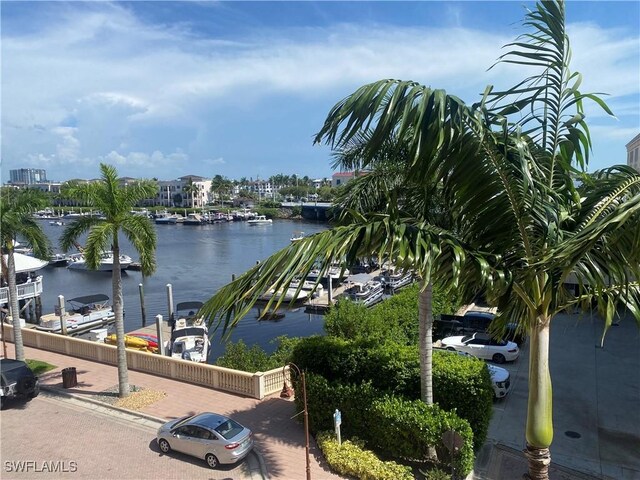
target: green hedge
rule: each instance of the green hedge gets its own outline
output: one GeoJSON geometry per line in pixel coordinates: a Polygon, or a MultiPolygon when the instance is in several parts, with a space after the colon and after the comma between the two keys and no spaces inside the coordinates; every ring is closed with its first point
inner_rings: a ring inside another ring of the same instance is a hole
{"type": "Polygon", "coordinates": [[[322,432],[317,435],[316,440],[330,467],[339,474],[363,480],[413,480],[414,478],[410,467],[402,465],[392,461],[382,461],[372,452],[364,449],[364,443],[356,438],[344,441],[339,445],[334,435],[328,432],[322,432]]]}
{"type": "MultiPolygon", "coordinates": [[[[330,337],[310,337],[301,340],[292,350],[292,361],[301,368],[337,382],[348,384],[369,381],[372,387],[379,391],[405,397],[412,400],[420,398],[420,376],[419,359],[417,347],[399,345],[392,343],[380,344],[376,346],[364,341],[352,342],[330,337]]],[[[476,450],[480,448],[486,439],[492,412],[493,390],[489,373],[483,361],[450,353],[435,351],[433,357],[433,379],[434,401],[447,410],[456,410],[459,416],[469,421],[473,429],[476,450]]]]}
{"type": "MultiPolygon", "coordinates": [[[[307,395],[310,431],[314,433],[333,429],[333,414],[336,408],[341,411],[342,418],[341,431],[344,439],[358,437],[376,451],[381,452],[392,459],[401,461],[405,460],[426,461],[430,445],[437,448],[439,458],[446,466],[450,462],[447,451],[441,443],[441,436],[446,430],[453,429],[462,435],[465,440],[465,444],[456,460],[455,467],[457,471],[468,472],[473,465],[473,433],[467,421],[461,418],[454,412],[446,411],[436,405],[428,406],[419,400],[408,400],[396,397],[384,396],[369,383],[357,384],[343,384],[336,382],[330,382],[324,377],[310,373],[306,375],[307,395]]],[[[304,408],[300,404],[302,395],[297,394],[298,409],[304,408]]],[[[295,391],[300,392],[298,383],[295,391]]]]}
{"type": "Polygon", "coordinates": [[[449,430],[453,430],[462,436],[464,442],[462,447],[453,460],[454,467],[456,471],[465,475],[472,470],[474,461],[473,444],[473,433],[468,422],[457,416],[454,412],[441,409],[438,405],[427,405],[419,400],[407,400],[395,397],[388,397],[373,401],[370,412],[371,420],[368,425],[370,445],[382,450],[393,458],[423,461],[428,460],[428,451],[430,446],[436,446],[438,453],[438,457],[441,462],[451,463],[448,453],[441,440],[444,433],[449,430]]]}

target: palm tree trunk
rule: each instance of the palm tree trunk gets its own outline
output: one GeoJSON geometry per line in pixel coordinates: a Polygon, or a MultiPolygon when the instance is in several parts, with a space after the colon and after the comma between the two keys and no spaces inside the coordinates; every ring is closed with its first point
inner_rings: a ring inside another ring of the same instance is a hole
{"type": "Polygon", "coordinates": [[[8,248],[7,254],[8,280],[10,307],[13,327],[13,331],[15,351],[15,356],[16,360],[25,361],[24,347],[20,319],[20,314],[18,300],[16,280],[15,261],[14,252],[13,248],[8,248]]]}
{"type": "Polygon", "coordinates": [[[529,385],[528,411],[527,415],[526,436],[527,446],[525,453],[528,460],[528,474],[524,477],[533,480],[549,480],[548,471],[551,458],[549,447],[552,443],[553,435],[552,410],[552,388],[549,370],[549,353],[550,319],[544,316],[539,316],[532,327],[530,334],[529,385]]]}
{"type": "Polygon", "coordinates": [[[431,282],[425,285],[422,280],[418,301],[419,317],[419,336],[420,376],[421,384],[420,393],[422,401],[428,405],[433,404],[432,371],[432,359],[433,347],[432,336],[433,328],[432,297],[433,291],[431,282]]]}
{"type": "Polygon", "coordinates": [[[128,372],[125,339],[122,284],[120,265],[118,239],[117,241],[117,234],[114,240],[113,251],[112,291],[115,318],[118,374],[118,379],[119,397],[122,398],[129,396],[128,372]]]}

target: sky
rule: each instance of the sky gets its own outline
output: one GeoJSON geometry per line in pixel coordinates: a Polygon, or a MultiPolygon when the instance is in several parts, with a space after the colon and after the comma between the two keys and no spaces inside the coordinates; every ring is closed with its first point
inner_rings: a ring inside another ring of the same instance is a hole
{"type": "MultiPolygon", "coordinates": [[[[170,180],[186,175],[263,179],[280,173],[317,178],[332,176],[330,147],[312,143],[332,107],[359,87],[384,78],[411,80],[436,88],[442,88],[469,103],[478,101],[487,84],[510,88],[531,72],[501,64],[489,70],[508,43],[524,31],[521,22],[529,2],[434,2],[371,1],[335,2],[197,2],[123,2],[1,1],[1,182],[8,182],[10,168],[43,168],[51,181],[99,177],[99,163],[114,164],[121,176],[170,180]]],[[[589,171],[627,162],[625,144],[640,132],[640,2],[570,1],[567,5],[567,23],[573,53],[571,70],[583,73],[582,92],[601,92],[616,116],[612,118],[591,104],[585,108],[594,146],[589,171]]]]}

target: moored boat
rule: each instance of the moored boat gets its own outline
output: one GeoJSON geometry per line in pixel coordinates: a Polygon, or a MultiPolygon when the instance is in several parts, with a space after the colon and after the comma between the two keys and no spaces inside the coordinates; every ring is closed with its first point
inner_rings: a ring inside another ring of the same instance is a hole
{"type": "Polygon", "coordinates": [[[40,323],[35,328],[39,330],[55,333],[62,333],[61,316],[64,320],[67,328],[67,332],[72,335],[84,332],[94,328],[115,322],[115,314],[112,307],[109,304],[109,296],[102,294],[95,294],[86,296],[78,297],[68,300],[69,308],[61,315],[62,311],[43,315],[40,320],[40,323]]]}
{"type": "Polygon", "coordinates": [[[372,280],[360,281],[348,281],[348,286],[344,292],[344,296],[357,303],[361,303],[365,306],[371,306],[383,299],[384,290],[381,282],[376,280],[370,279],[372,280]]]}
{"type": "Polygon", "coordinates": [[[253,226],[257,225],[270,224],[272,223],[272,219],[268,219],[265,215],[259,215],[254,218],[247,221],[248,224],[253,226]]]}
{"type": "MultiPolygon", "coordinates": [[[[82,253],[70,255],[68,258],[68,268],[76,270],[90,270],[82,253]]],[[[95,271],[113,271],[114,259],[112,252],[102,252],[100,259],[100,263],[95,271]]],[[[127,269],[133,261],[132,258],[127,255],[121,254],[119,257],[119,268],[122,270],[127,269]]]]}
{"type": "Polygon", "coordinates": [[[210,347],[210,343],[208,335],[208,329],[204,321],[204,317],[198,316],[198,312],[202,307],[204,303],[197,301],[191,301],[176,304],[176,317],[175,324],[172,328],[171,337],[166,346],[166,352],[168,356],[201,363],[206,363],[208,358],[210,347]],[[189,312],[184,316],[185,310],[189,312]]]}

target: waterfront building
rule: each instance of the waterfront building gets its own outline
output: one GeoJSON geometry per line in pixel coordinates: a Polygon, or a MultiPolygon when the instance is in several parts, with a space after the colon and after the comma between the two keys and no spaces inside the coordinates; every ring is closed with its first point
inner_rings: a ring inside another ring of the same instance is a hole
{"type": "Polygon", "coordinates": [[[155,198],[149,200],[149,204],[154,206],[202,208],[212,201],[211,180],[206,178],[194,175],[186,175],[175,180],[165,181],[158,181],[158,190],[155,198]]]}
{"type": "Polygon", "coordinates": [[[351,180],[355,178],[366,174],[366,171],[353,171],[349,172],[337,172],[332,175],[332,179],[331,186],[336,187],[341,186],[347,183],[351,180]]]}
{"type": "Polygon", "coordinates": [[[627,153],[627,165],[633,167],[640,173],[640,134],[638,134],[626,145],[627,153]]]}
{"type": "Polygon", "coordinates": [[[47,183],[46,170],[42,169],[26,168],[22,168],[20,169],[10,169],[10,183],[15,184],[30,185],[38,183],[47,183]]]}

